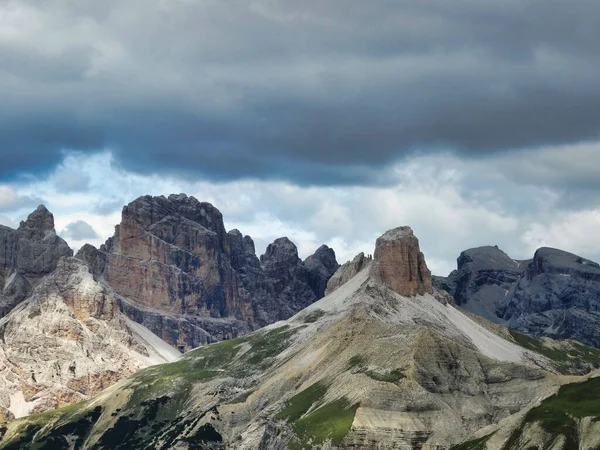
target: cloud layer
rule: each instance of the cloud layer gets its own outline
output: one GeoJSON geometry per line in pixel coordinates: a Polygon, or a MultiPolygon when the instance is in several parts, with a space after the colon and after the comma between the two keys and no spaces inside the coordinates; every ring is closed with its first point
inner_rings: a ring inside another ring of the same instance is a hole
{"type": "MultiPolygon", "coordinates": [[[[121,167],[142,174],[174,174],[223,182],[246,178],[287,180],[301,185],[393,185],[392,165],[416,154],[452,151],[465,158],[485,158],[500,152],[531,153],[541,146],[574,145],[586,140],[598,153],[600,89],[596,74],[600,71],[600,3],[592,0],[561,1],[555,0],[476,2],[471,0],[415,2],[408,0],[370,2],[368,8],[360,0],[254,0],[214,0],[46,1],[0,2],[0,126],[1,178],[11,179],[23,172],[50,173],[63,159],[65,149],[91,153],[110,150],[121,167]]],[[[63,176],[63,190],[80,184],[71,173],[63,176]]],[[[528,173],[545,178],[548,174],[534,167],[528,173]]],[[[579,169],[568,165],[567,179],[579,169]]],[[[596,187],[598,176],[586,180],[596,187]]]]}

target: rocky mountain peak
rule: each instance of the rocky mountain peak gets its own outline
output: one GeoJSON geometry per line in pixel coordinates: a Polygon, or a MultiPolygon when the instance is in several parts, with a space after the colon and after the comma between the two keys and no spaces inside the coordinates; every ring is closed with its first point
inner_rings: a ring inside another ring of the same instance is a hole
{"type": "Polygon", "coordinates": [[[26,220],[22,222],[17,230],[6,227],[0,227],[0,286],[4,286],[0,296],[0,317],[2,317],[30,294],[36,279],[54,271],[61,257],[73,255],[72,251],[64,240],[55,234],[53,215],[41,204],[37,209],[30,214],[26,220]]]}
{"type": "Polygon", "coordinates": [[[334,250],[326,245],[323,245],[315,251],[316,252],[305,259],[304,264],[309,273],[309,284],[319,298],[325,295],[327,284],[329,280],[339,267],[334,250]]]}
{"type": "Polygon", "coordinates": [[[483,246],[463,251],[457,259],[457,267],[459,271],[469,265],[473,265],[479,268],[484,267],[489,270],[500,270],[504,269],[508,270],[517,268],[518,264],[497,246],[483,246]]]}
{"type": "Polygon", "coordinates": [[[384,283],[391,289],[401,295],[406,296],[423,295],[427,293],[433,293],[432,278],[431,273],[426,264],[424,256],[420,249],[419,242],[410,227],[399,227],[388,231],[377,239],[374,255],[374,263],[371,269],[371,275],[376,279],[384,283]]]}
{"type": "Polygon", "coordinates": [[[533,260],[528,269],[528,275],[530,279],[536,276],[544,273],[558,275],[568,275],[583,279],[600,281],[600,265],[595,262],[588,260],[577,255],[553,248],[543,247],[535,252],[533,260]]]}
{"type": "Polygon", "coordinates": [[[27,228],[32,229],[38,230],[46,232],[47,231],[54,233],[55,232],[54,223],[54,218],[52,213],[43,205],[39,205],[27,218],[26,220],[21,222],[19,229],[27,228]]]}
{"type": "Polygon", "coordinates": [[[261,265],[280,262],[290,260],[294,260],[298,259],[298,249],[294,243],[286,237],[281,237],[269,244],[264,254],[260,256],[261,265]]]}

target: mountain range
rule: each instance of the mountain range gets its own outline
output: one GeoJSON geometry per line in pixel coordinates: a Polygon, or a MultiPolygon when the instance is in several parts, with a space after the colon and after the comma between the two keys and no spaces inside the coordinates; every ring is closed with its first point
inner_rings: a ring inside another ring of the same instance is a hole
{"type": "Polygon", "coordinates": [[[514,261],[495,246],[464,251],[458,259],[458,269],[447,277],[432,276],[414,233],[408,226],[390,230],[377,239],[372,258],[361,254],[339,267],[333,250],[323,245],[303,262],[294,244],[285,237],[277,239],[258,258],[252,239],[236,230],[226,232],[221,213],[213,206],[182,194],[165,197],[141,197],[124,207],[113,237],[98,249],[86,244],[75,255],[55,232],[53,215],[40,205],[16,230],[0,227],[0,275],[5,286],[0,298],[0,423],[0,449],[395,449],[543,449],[600,448],[600,387],[594,378],[600,363],[595,319],[600,265],[560,250],[541,248],[530,261],[514,261]]]}
{"type": "Polygon", "coordinates": [[[446,278],[436,277],[434,281],[438,287],[444,289],[452,295],[459,306],[492,321],[524,333],[556,339],[574,339],[591,346],[600,347],[600,264],[567,252],[551,248],[539,248],[531,260],[515,261],[498,248],[489,246],[476,248],[462,252],[458,259],[458,268],[446,278]]]}

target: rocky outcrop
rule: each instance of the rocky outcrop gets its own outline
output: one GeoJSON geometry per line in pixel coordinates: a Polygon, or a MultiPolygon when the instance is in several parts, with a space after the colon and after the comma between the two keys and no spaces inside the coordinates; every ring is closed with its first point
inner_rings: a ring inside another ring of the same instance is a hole
{"type": "Polygon", "coordinates": [[[496,247],[482,247],[463,252],[458,260],[458,270],[451,273],[447,279],[436,277],[436,285],[447,289],[459,305],[468,310],[498,323],[504,324],[523,333],[560,339],[574,339],[600,348],[600,266],[596,263],[564,251],[548,248],[540,248],[530,261],[515,261],[496,247]]]}
{"type": "Polygon", "coordinates": [[[361,271],[372,261],[372,257],[367,257],[362,251],[351,261],[347,262],[341,266],[339,268],[330,279],[328,282],[325,294],[329,295],[352,278],[361,271]]]}
{"type": "MultiPolygon", "coordinates": [[[[58,260],[55,271],[40,280],[30,296],[0,321],[0,420],[63,406],[83,400],[142,368],[158,363],[173,361],[178,357],[178,352],[172,348],[165,357],[164,347],[169,347],[163,342],[156,347],[152,345],[151,333],[142,327],[131,329],[126,318],[120,311],[117,297],[105,286],[95,281],[87,266],[80,260],[70,257],[58,260]]],[[[154,337],[154,341],[160,341],[159,337],[154,337]]]]}
{"type": "Polygon", "coordinates": [[[371,268],[372,275],[397,293],[404,296],[424,295],[433,293],[432,276],[426,264],[424,256],[420,249],[418,240],[410,227],[400,227],[388,231],[377,239],[374,255],[374,262],[371,268]]]}
{"type": "Polygon", "coordinates": [[[4,226],[0,226],[0,289],[0,317],[4,316],[29,295],[41,277],[52,272],[56,267],[61,257],[73,255],[72,251],[64,240],[55,234],[53,215],[41,204],[26,220],[21,222],[19,228],[15,230],[4,226]]]}
{"type": "Polygon", "coordinates": [[[328,282],[333,275],[335,274],[339,267],[334,250],[323,244],[315,253],[304,260],[304,265],[308,272],[309,276],[308,283],[311,288],[318,298],[324,297],[328,282]]]}
{"type": "Polygon", "coordinates": [[[461,253],[457,261],[458,268],[446,278],[440,277],[434,277],[435,286],[452,294],[455,300],[456,304],[472,312],[488,319],[492,316],[497,317],[501,316],[506,297],[512,286],[519,278],[527,266],[526,262],[515,261],[496,246],[485,246],[467,250],[461,253]]]}
{"type": "Polygon", "coordinates": [[[87,262],[96,278],[110,286],[121,298],[122,309],[132,319],[145,325],[168,342],[184,350],[209,342],[235,337],[248,331],[289,317],[322,296],[325,284],[337,264],[332,249],[321,248],[304,263],[299,258],[296,246],[286,238],[276,239],[260,259],[256,256],[253,239],[235,230],[226,233],[221,213],[211,204],[181,194],[164,197],[143,196],[123,208],[121,224],[116,227],[114,235],[99,250],[86,244],[76,255],[87,262]]]}

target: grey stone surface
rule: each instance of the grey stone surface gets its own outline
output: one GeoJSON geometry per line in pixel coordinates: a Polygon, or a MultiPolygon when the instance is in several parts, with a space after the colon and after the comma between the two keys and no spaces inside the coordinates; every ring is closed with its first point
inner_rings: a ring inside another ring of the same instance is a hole
{"type": "Polygon", "coordinates": [[[143,196],[123,208],[121,223],[116,227],[115,234],[99,250],[87,244],[78,252],[77,257],[86,261],[96,278],[106,283],[123,298],[123,310],[133,319],[145,325],[168,342],[186,349],[208,342],[229,338],[289,317],[323,296],[324,287],[338,265],[332,250],[322,247],[304,263],[299,257],[296,246],[286,237],[276,239],[259,259],[256,255],[253,239],[237,230],[225,231],[222,215],[214,206],[183,194],[166,197],[143,196]]]}
{"type": "Polygon", "coordinates": [[[0,317],[5,315],[28,296],[40,278],[54,271],[61,257],[72,256],[72,251],[63,239],[56,235],[53,215],[41,204],[37,209],[30,214],[26,220],[21,222],[17,230],[0,225],[0,317]]]}
{"type": "Polygon", "coordinates": [[[540,248],[531,260],[515,261],[496,247],[481,247],[463,252],[458,259],[458,269],[446,277],[434,277],[434,284],[453,295],[457,304],[471,312],[524,333],[558,339],[575,339],[586,344],[600,347],[600,265],[573,254],[558,249],[540,248]]]}

